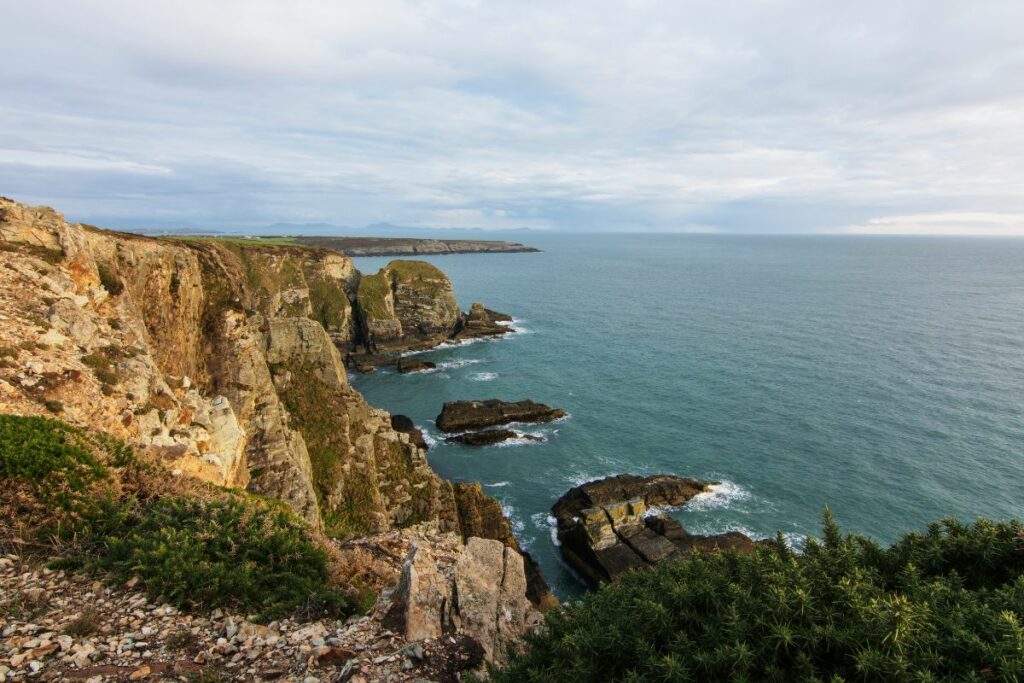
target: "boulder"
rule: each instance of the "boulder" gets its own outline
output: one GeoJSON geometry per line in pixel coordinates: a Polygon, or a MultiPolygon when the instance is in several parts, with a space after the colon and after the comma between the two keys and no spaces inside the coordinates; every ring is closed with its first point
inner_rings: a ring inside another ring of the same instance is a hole
{"type": "Polygon", "coordinates": [[[482,401],[462,401],[445,403],[436,420],[437,427],[446,432],[459,432],[514,423],[536,423],[547,422],[558,419],[567,415],[564,410],[527,400],[516,402],[507,402],[494,399],[482,401]]]}
{"type": "Polygon", "coordinates": [[[428,371],[436,368],[436,364],[432,362],[427,361],[411,357],[401,357],[397,363],[397,369],[399,373],[405,374],[428,371]]]}
{"type": "Polygon", "coordinates": [[[404,564],[399,584],[392,595],[384,617],[385,625],[399,632],[406,640],[415,641],[455,634],[471,638],[482,646],[487,662],[501,662],[521,636],[541,624],[541,616],[527,598],[527,577],[521,553],[496,540],[470,537],[454,556],[423,545],[413,544],[404,564]]]}
{"type": "Polygon", "coordinates": [[[683,559],[693,552],[714,552],[725,550],[746,553],[754,551],[755,542],[738,532],[709,536],[690,535],[678,520],[665,513],[652,514],[651,507],[678,507],[711,487],[712,483],[669,475],[644,476],[618,475],[583,484],[570,490],[557,501],[551,510],[557,521],[557,531],[563,558],[592,584],[616,580],[629,571],[646,568],[667,559],[683,559]]]}

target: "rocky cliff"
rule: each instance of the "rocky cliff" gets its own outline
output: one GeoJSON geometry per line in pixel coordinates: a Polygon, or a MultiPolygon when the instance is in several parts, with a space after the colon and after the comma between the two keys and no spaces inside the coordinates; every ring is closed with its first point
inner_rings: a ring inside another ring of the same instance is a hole
{"type": "MultiPolygon", "coordinates": [[[[466,533],[463,520],[480,518],[481,499],[456,495],[455,488],[428,468],[423,447],[406,431],[395,430],[389,413],[371,407],[347,384],[344,357],[357,346],[393,350],[437,344],[454,333],[461,315],[446,276],[429,264],[398,260],[374,276],[361,276],[346,256],[327,250],[215,240],[179,240],[147,238],[67,223],[59,213],[46,207],[28,207],[0,197],[0,413],[55,414],[65,421],[122,438],[155,456],[176,472],[279,499],[319,530],[342,539],[414,525],[467,538],[488,532],[484,528],[466,533]]],[[[491,536],[514,548],[514,538],[503,532],[491,536]]]]}

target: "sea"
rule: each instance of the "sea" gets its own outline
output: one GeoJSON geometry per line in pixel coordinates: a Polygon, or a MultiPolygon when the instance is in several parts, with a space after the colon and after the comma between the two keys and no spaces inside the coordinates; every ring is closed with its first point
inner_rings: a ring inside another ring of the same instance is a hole
{"type": "MultiPolygon", "coordinates": [[[[479,481],[503,506],[522,545],[535,556],[557,595],[579,595],[584,585],[560,559],[549,508],[569,487],[617,473],[667,473],[720,482],[674,514],[692,534],[737,530],[759,539],[782,533],[796,548],[820,533],[822,512],[827,505],[843,528],[888,543],[939,518],[1020,518],[1024,507],[1024,239],[833,236],[606,235],[530,234],[528,241],[542,253],[426,256],[450,277],[462,308],[476,301],[514,317],[514,332],[501,339],[440,348],[421,354],[439,367],[430,373],[402,375],[387,369],[350,378],[372,405],[410,416],[434,444],[427,457],[435,470],[452,481],[479,481]],[[566,409],[570,416],[552,424],[517,427],[521,432],[543,438],[481,448],[445,444],[433,421],[446,401],[489,398],[538,401],[566,409]]],[[[358,258],[362,272],[375,272],[388,258],[358,258]]]]}

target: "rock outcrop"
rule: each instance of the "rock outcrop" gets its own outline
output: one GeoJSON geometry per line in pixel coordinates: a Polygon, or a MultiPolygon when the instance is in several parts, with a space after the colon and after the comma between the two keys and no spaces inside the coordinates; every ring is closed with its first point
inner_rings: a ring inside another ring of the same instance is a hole
{"type": "Polygon", "coordinates": [[[360,278],[357,295],[357,305],[363,337],[369,353],[378,354],[407,350],[431,348],[446,340],[452,333],[461,315],[449,279],[433,265],[419,261],[394,260],[374,275],[365,275],[360,278]]]}
{"type": "Polygon", "coordinates": [[[453,339],[459,341],[485,337],[501,336],[512,331],[510,324],[513,320],[511,316],[486,309],[482,303],[473,303],[469,312],[461,316],[457,327],[453,339]]]}
{"type": "Polygon", "coordinates": [[[564,410],[527,400],[516,402],[509,402],[493,399],[482,401],[461,401],[445,403],[440,414],[436,417],[436,424],[440,430],[451,433],[517,423],[536,423],[549,422],[567,416],[564,410]]]}
{"type": "Polygon", "coordinates": [[[645,568],[666,559],[683,559],[694,551],[711,552],[728,549],[738,552],[752,552],[755,544],[751,539],[737,532],[708,536],[690,535],[677,520],[656,508],[681,506],[698,494],[709,491],[713,483],[668,475],[651,476],[619,475],[586,483],[572,489],[559,499],[552,508],[563,558],[592,584],[613,581],[630,571],[645,568]]]}
{"type": "Polygon", "coordinates": [[[508,647],[525,632],[541,623],[541,615],[526,597],[527,578],[522,554],[496,540],[470,537],[464,545],[455,537],[447,545],[435,544],[429,547],[414,544],[409,551],[398,586],[382,607],[385,612],[384,623],[411,640],[435,639],[448,634],[459,633],[473,639],[482,646],[487,662],[499,661],[505,657],[508,647]]]}

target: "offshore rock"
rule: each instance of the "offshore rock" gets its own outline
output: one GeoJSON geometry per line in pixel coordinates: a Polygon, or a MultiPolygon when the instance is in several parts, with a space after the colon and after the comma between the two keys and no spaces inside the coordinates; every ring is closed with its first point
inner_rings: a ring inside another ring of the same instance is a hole
{"type": "Polygon", "coordinates": [[[397,365],[397,369],[399,373],[406,374],[429,371],[437,367],[435,363],[415,358],[407,357],[403,357],[398,360],[397,365]]]}
{"type": "Polygon", "coordinates": [[[507,324],[512,322],[513,317],[487,309],[480,303],[473,303],[469,312],[462,315],[453,339],[459,341],[483,337],[501,336],[514,330],[507,324]]]}
{"type": "Polygon", "coordinates": [[[480,447],[499,444],[511,440],[520,438],[531,441],[541,441],[541,438],[533,435],[525,434],[521,434],[512,430],[502,429],[495,429],[476,432],[471,432],[446,438],[446,442],[480,447]]]}
{"type": "Polygon", "coordinates": [[[752,552],[756,543],[738,531],[710,536],[690,535],[677,520],[664,513],[655,513],[652,508],[681,506],[698,494],[709,491],[713,483],[668,475],[645,477],[633,475],[619,475],[590,482],[574,488],[561,497],[552,508],[563,558],[592,584],[616,580],[629,571],[646,568],[666,559],[683,560],[693,551],[710,552],[729,550],[744,553],[752,552]]]}
{"type": "Polygon", "coordinates": [[[527,400],[516,402],[508,402],[492,399],[483,401],[462,401],[445,403],[436,420],[437,427],[446,432],[458,432],[513,423],[534,423],[549,422],[566,416],[564,410],[527,400]]]}

